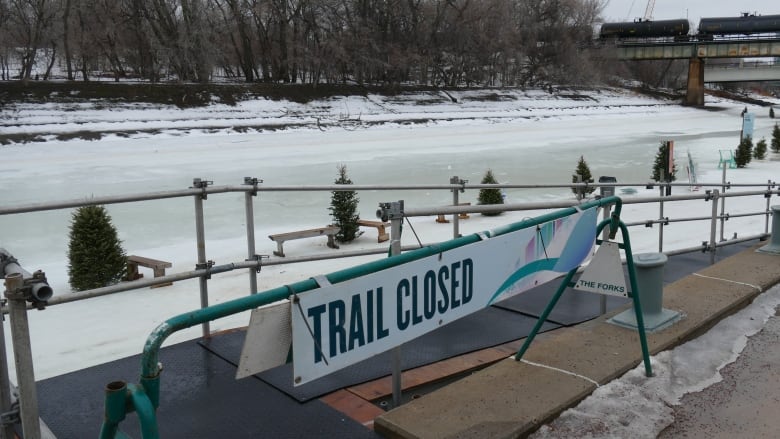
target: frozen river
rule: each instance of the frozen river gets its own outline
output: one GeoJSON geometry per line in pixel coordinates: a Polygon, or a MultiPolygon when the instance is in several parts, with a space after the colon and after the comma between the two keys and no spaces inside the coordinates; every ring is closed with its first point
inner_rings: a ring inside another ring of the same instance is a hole
{"type": "MultiPolygon", "coordinates": [[[[467,119],[453,109],[436,109],[439,122],[423,124],[392,123],[366,128],[297,129],[245,134],[222,130],[193,130],[156,134],[139,133],[128,138],[111,135],[99,141],[71,140],[1,146],[0,205],[11,205],[189,188],[194,177],[212,181],[217,185],[239,185],[245,176],[262,179],[265,186],[333,184],[338,164],[346,164],[350,178],[357,184],[373,185],[406,184],[447,184],[453,175],[478,184],[487,169],[492,169],[500,182],[519,184],[557,184],[569,182],[579,157],[584,156],[595,178],[602,175],[615,176],[620,183],[642,183],[648,181],[660,140],[675,140],[678,166],[685,164],[688,150],[700,168],[699,181],[718,182],[722,176],[715,171],[719,149],[734,149],[739,137],[741,103],[715,102],[720,111],[703,111],[627,95],[617,95],[598,103],[568,107],[557,101],[520,117],[507,117],[508,109],[499,118],[489,102],[471,109],[467,119]]],[[[194,240],[192,199],[183,198],[132,205],[113,205],[108,207],[128,251],[168,259],[194,240]]],[[[0,217],[0,242],[22,260],[41,265],[60,264],[67,248],[67,227],[70,211],[0,217]]],[[[257,236],[329,224],[330,192],[263,192],[255,204],[257,236]]],[[[245,235],[243,194],[213,196],[205,203],[208,240],[230,240],[245,235]]],[[[379,202],[404,199],[408,208],[450,204],[449,190],[398,192],[360,192],[360,216],[371,219],[379,202]]],[[[556,189],[507,189],[506,194],[509,202],[556,200],[573,196],[568,188],[556,189]]],[[[756,138],[769,136],[772,122],[764,108],[757,107],[756,138]]],[[[56,131],[83,129],[83,122],[57,124],[56,131]]],[[[172,110],[157,109],[144,116],[170,118],[172,110]]],[[[112,129],[123,126],[110,111],[106,111],[112,118],[112,129]]],[[[476,192],[462,195],[462,201],[475,201],[476,192]]],[[[212,118],[225,121],[226,115],[216,110],[212,118]]],[[[750,182],[767,181],[756,172],[750,182]]],[[[242,252],[229,252],[235,260],[242,252]]],[[[685,181],[684,170],[677,175],[685,181]]]]}
{"type": "MultiPolygon", "coordinates": [[[[679,166],[689,151],[699,167],[699,181],[719,183],[718,149],[733,149],[738,142],[743,104],[726,101],[710,101],[710,112],[614,91],[586,100],[522,94],[500,102],[481,102],[460,98],[461,104],[403,105],[370,97],[363,101],[348,100],[349,122],[317,128],[320,119],[344,120],[346,100],[295,107],[295,114],[317,114],[310,128],[262,131],[235,129],[240,120],[274,119],[291,112],[292,103],[254,102],[232,107],[220,106],[196,111],[171,108],[76,110],[49,105],[17,108],[2,114],[2,130],[17,132],[106,131],[100,141],[58,140],[0,146],[0,206],[6,206],[189,188],[194,177],[210,180],[216,185],[240,185],[247,176],[264,180],[263,186],[332,185],[339,164],[346,164],[351,181],[360,185],[447,184],[453,175],[478,184],[488,168],[505,184],[560,184],[570,181],[580,155],[584,156],[595,178],[606,174],[625,184],[648,182],[660,140],[674,140],[679,166]],[[138,128],[151,123],[153,131],[138,128]],[[424,118],[426,123],[406,123],[424,118]]],[[[146,291],[128,292],[31,314],[37,374],[45,377],[138,352],[143,340],[158,323],[173,315],[199,307],[196,280],[157,290],[144,301],[135,300],[146,291]],[[121,327],[120,333],[95,334],[97,327],[121,327]],[[55,334],[65,333],[76,345],[64,346],[55,334]]],[[[171,272],[192,271],[197,257],[192,198],[183,198],[107,206],[127,252],[174,262],[171,272]]],[[[56,294],[68,294],[67,253],[70,210],[0,216],[0,246],[13,253],[28,270],[44,269],[56,294]]],[[[257,253],[270,254],[276,245],[265,237],[274,233],[328,225],[330,192],[319,192],[263,192],[254,200],[257,253]]],[[[244,194],[213,194],[205,202],[206,256],[219,265],[246,259],[244,194]]],[[[453,198],[449,190],[421,190],[405,192],[360,191],[360,217],[373,219],[378,203],[403,199],[408,208],[448,205],[453,198]]],[[[260,291],[372,259],[367,257],[354,259],[265,267],[259,278],[260,291]]],[[[247,294],[247,274],[235,272],[214,277],[208,285],[212,303],[247,294]]],[[[767,160],[752,163],[748,169],[729,170],[728,181],[757,183],[775,180],[780,165],[771,154],[767,160]]],[[[709,238],[701,223],[684,223],[664,231],[669,248],[691,247],[709,238]]],[[[570,200],[573,196],[569,188],[553,189],[507,189],[508,202],[570,200]]],[[[477,215],[461,223],[461,233],[478,232],[528,216],[520,211],[490,218],[477,215]]],[[[453,229],[425,217],[411,221],[422,242],[439,241],[451,237],[453,229]]],[[[285,252],[297,256],[328,252],[323,242],[311,239],[285,243],[285,252]]],[[[769,137],[773,123],[764,107],[749,107],[756,115],[756,138],[769,137]]],[[[372,230],[341,249],[383,248],[372,230]]],[[[635,252],[657,250],[656,229],[646,238],[631,236],[635,252]]],[[[657,218],[656,207],[625,207],[638,220],[657,218]]],[[[247,316],[236,316],[212,325],[213,331],[247,324],[247,316]]],[[[749,218],[751,234],[763,232],[763,217],[749,218]]],[[[196,337],[196,329],[177,334],[172,341],[196,337]]],[[[477,191],[467,191],[460,200],[476,203],[477,191]]],[[[414,234],[404,232],[404,245],[416,242],[414,234]]],[[[763,198],[750,206],[751,212],[763,209],[763,198]]],[[[656,196],[658,191],[641,188],[639,194],[656,196]]],[[[701,202],[704,216],[709,214],[709,204],[701,202]]],[[[741,227],[735,218],[728,227],[741,227]]]]}
{"type": "MultiPolygon", "coordinates": [[[[210,180],[216,185],[240,185],[247,176],[264,180],[263,186],[330,185],[336,178],[338,164],[346,164],[352,182],[363,185],[447,184],[453,175],[478,184],[487,169],[492,169],[500,182],[516,184],[559,184],[569,182],[580,156],[584,156],[594,177],[610,175],[623,184],[648,182],[659,141],[674,140],[678,167],[686,162],[688,151],[699,168],[699,182],[720,183],[719,149],[734,149],[739,140],[743,103],[708,99],[709,110],[694,109],[611,90],[586,100],[524,93],[496,102],[478,102],[459,95],[459,104],[400,104],[374,96],[361,100],[353,98],[304,105],[269,101],[186,111],[168,107],[97,109],[86,104],[76,109],[53,105],[6,107],[0,114],[0,133],[69,133],[85,130],[101,134],[101,141],[59,140],[0,146],[0,206],[7,206],[189,188],[194,177],[210,180]],[[305,128],[256,131],[241,125],[267,124],[289,114],[308,123],[305,128]]],[[[166,318],[199,307],[197,279],[161,289],[131,291],[29,313],[36,378],[42,379],[140,352],[145,337],[166,318]]],[[[175,262],[170,272],[192,271],[197,258],[192,198],[183,198],[107,206],[127,252],[175,262]]],[[[56,294],[68,294],[67,253],[70,210],[0,215],[0,247],[6,248],[29,270],[44,269],[56,294]]],[[[257,253],[268,254],[276,247],[265,235],[328,224],[330,193],[326,192],[263,192],[254,200],[257,253]]],[[[220,265],[246,258],[244,194],[212,194],[204,201],[207,257],[220,265]]],[[[372,220],[378,203],[403,199],[408,208],[448,205],[453,200],[449,190],[360,191],[360,216],[372,220]]],[[[260,291],[382,256],[263,267],[259,280],[260,291]]],[[[752,307],[739,320],[755,324],[713,334],[720,340],[733,339],[710,357],[703,381],[738,354],[744,335],[756,332],[771,313],[752,307]]],[[[780,162],[771,152],[766,160],[753,162],[747,169],[728,170],[728,182],[760,183],[777,180],[780,162]]],[[[244,271],[215,276],[209,283],[211,304],[247,294],[247,277],[244,271]]],[[[665,229],[665,242],[669,248],[689,247],[709,238],[708,226],[693,222],[673,225],[665,229]]],[[[554,189],[507,189],[508,202],[571,200],[573,196],[568,188],[554,189]]],[[[461,233],[478,232],[528,216],[520,211],[490,218],[476,215],[461,223],[461,233]]],[[[449,239],[453,229],[427,218],[411,219],[423,243],[449,239]]],[[[657,250],[657,229],[631,228],[634,253],[657,250]]],[[[772,121],[765,107],[748,106],[756,115],[755,138],[771,138],[772,121]]],[[[285,250],[297,256],[329,252],[322,241],[286,243],[285,250]]],[[[728,221],[729,233],[748,229],[748,235],[763,232],[763,216],[728,221]]],[[[669,205],[668,216],[710,215],[710,204],[696,201],[676,210],[669,205]]],[[[658,217],[656,206],[633,205],[624,207],[624,215],[635,221],[658,217]]],[[[341,249],[383,248],[372,230],[341,249]]],[[[246,325],[249,317],[245,313],[212,323],[213,331],[246,325]]],[[[762,210],[765,202],[760,196],[757,202],[728,201],[729,212],[762,210]]],[[[651,411],[653,424],[662,425],[668,415],[668,399],[663,396],[651,411]]],[[[174,334],[167,343],[198,337],[199,327],[174,334]]],[[[701,365],[700,350],[712,351],[711,347],[691,347],[694,356],[676,360],[701,365]]],[[[619,435],[652,430],[625,424],[614,431],[619,435]]],[[[777,306],[777,289],[766,295],[764,308],[777,306]]],[[[476,191],[466,191],[460,200],[476,203],[476,191]]],[[[413,234],[404,231],[404,245],[416,242],[413,234]]],[[[657,195],[658,191],[640,187],[638,195],[657,195]]],[[[666,353],[653,367],[664,371],[663,363],[671,354],[666,353]]],[[[604,407],[598,395],[589,404],[604,407]]],[[[687,188],[676,188],[674,193],[687,193],[687,188]]],[[[576,415],[571,425],[580,429],[576,415]]]]}

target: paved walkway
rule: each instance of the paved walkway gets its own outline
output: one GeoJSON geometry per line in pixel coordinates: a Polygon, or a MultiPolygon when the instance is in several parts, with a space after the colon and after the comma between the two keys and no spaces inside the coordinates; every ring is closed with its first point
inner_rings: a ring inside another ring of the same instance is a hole
{"type": "Polygon", "coordinates": [[[659,434],[658,438],[777,438],[780,432],[780,318],[780,307],[775,316],[769,319],[762,331],[750,337],[747,345],[735,362],[728,365],[720,371],[724,380],[700,392],[688,394],[683,397],[680,405],[674,407],[675,422],[659,434]]]}
{"type": "MultiPolygon", "coordinates": [[[[496,438],[523,437],[587,396],[600,384],[608,383],[641,363],[637,333],[605,323],[608,314],[583,324],[539,335],[523,359],[546,367],[507,359],[448,386],[388,412],[375,420],[375,429],[388,438],[439,438],[443,439],[485,437],[496,438]]],[[[756,336],[738,362],[720,372],[728,377],[724,382],[690,398],[702,397],[702,404],[684,399],[680,407],[679,422],[671,427],[667,437],[777,437],[780,389],[777,366],[780,362],[777,346],[778,331],[767,329],[756,336]],[[728,420],[741,418],[746,412],[755,417],[740,424],[728,420]],[[719,390],[719,386],[731,386],[733,392],[719,390]],[[719,411],[709,412],[703,408],[707,405],[719,411]],[[682,421],[688,415],[690,425],[682,421]],[[711,426],[712,430],[706,430],[702,424],[711,426]],[[773,352],[765,347],[773,344],[773,352]],[[757,378],[759,372],[767,375],[757,378]]],[[[705,332],[719,321],[750,303],[759,293],[780,282],[779,256],[756,252],[751,248],[664,287],[664,307],[682,312],[685,318],[669,328],[648,336],[649,351],[653,354],[670,349],[705,332]]],[[[779,319],[774,318],[767,327],[777,329],[779,319]]]]}

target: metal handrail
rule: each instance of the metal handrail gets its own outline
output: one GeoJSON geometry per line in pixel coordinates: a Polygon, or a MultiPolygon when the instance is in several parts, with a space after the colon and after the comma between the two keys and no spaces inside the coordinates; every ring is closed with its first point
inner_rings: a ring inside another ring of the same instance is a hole
{"type": "MultiPolygon", "coordinates": [[[[298,192],[321,191],[383,191],[398,190],[402,191],[419,190],[467,190],[496,189],[538,189],[616,187],[688,187],[690,183],[659,182],[619,183],[585,183],[543,184],[511,184],[507,183],[487,184],[468,184],[394,185],[304,185],[293,186],[228,185],[165,191],[137,193],[131,194],[73,199],[55,202],[32,203],[13,206],[0,206],[0,215],[5,215],[67,209],[93,205],[104,205],[187,197],[225,193],[242,192],[298,192]]],[[[668,197],[643,197],[623,200],[625,204],[649,201],[668,201],[668,197]]],[[[767,187],[769,183],[727,183],[729,187],[767,187]]],[[[722,187],[724,182],[695,184],[701,187],[722,187]]],[[[774,188],[778,183],[770,182],[770,187],[774,188]]],[[[689,199],[697,199],[696,195],[691,195],[689,199]]]]}
{"type": "MultiPolygon", "coordinates": [[[[387,253],[385,248],[343,252],[342,251],[321,255],[280,259],[239,261],[152,278],[120,283],[100,288],[76,292],[66,296],[55,296],[46,304],[52,306],[137,289],[173,282],[206,277],[239,269],[255,270],[261,267],[387,253]]],[[[251,192],[256,189],[250,185],[197,188],[183,190],[133,194],[49,203],[40,203],[0,208],[0,215],[63,209],[88,205],[134,202],[159,199],[236,192],[251,192]]],[[[544,210],[570,207],[581,204],[574,199],[539,203],[511,203],[496,205],[453,205],[424,208],[407,208],[404,212],[405,217],[415,217],[477,213],[544,210]]],[[[258,191],[287,191],[295,189],[301,191],[368,190],[402,190],[437,189],[460,190],[464,185],[449,184],[445,185],[405,185],[391,186],[369,185],[349,185],[345,190],[345,185],[256,187],[258,191]]],[[[621,198],[624,205],[697,200],[707,200],[711,195],[705,192],[696,194],[621,198]]],[[[650,227],[655,224],[667,225],[672,223],[711,220],[713,216],[697,216],[697,217],[650,219],[624,223],[627,227],[642,226],[650,227]]],[[[516,187],[533,188],[570,187],[575,186],[588,187],[586,183],[569,183],[558,185],[511,185],[505,184],[465,185],[466,188],[501,188],[516,187]]],[[[780,195],[780,189],[738,192],[719,194],[720,198],[780,195]]],[[[717,215],[715,219],[725,219],[749,216],[769,215],[769,210],[746,213],[717,215]]],[[[767,187],[767,183],[733,185],[731,186],[752,187],[767,187]]],[[[597,186],[627,186],[626,184],[602,183],[597,186]]],[[[408,251],[418,246],[405,246],[402,250],[408,251]]],[[[688,186],[689,184],[670,183],[669,185],[688,186]]],[[[2,313],[8,313],[7,307],[2,307],[2,313]]],[[[655,183],[659,186],[664,186],[668,183],[655,183]]],[[[719,182],[710,186],[723,186],[719,182]]]]}
{"type": "MultiPolygon", "coordinates": [[[[405,217],[444,215],[453,215],[453,237],[458,238],[458,215],[466,213],[482,213],[557,209],[581,205],[581,202],[573,199],[541,203],[518,203],[494,205],[458,205],[458,193],[466,190],[497,189],[581,188],[586,189],[598,187],[659,187],[690,186],[690,183],[579,183],[545,184],[470,184],[455,177],[450,184],[424,185],[333,185],[311,186],[264,186],[253,184],[218,186],[198,185],[199,179],[193,182],[193,187],[187,189],[91,198],[0,207],[0,215],[6,215],[65,209],[90,205],[125,203],[187,197],[196,199],[196,222],[202,223],[202,202],[207,195],[242,192],[250,196],[258,192],[289,191],[373,191],[450,190],[454,196],[452,205],[421,208],[407,208],[404,212],[405,217]]],[[[712,261],[717,248],[725,244],[715,242],[715,229],[720,219],[722,229],[724,220],[745,216],[766,215],[768,228],[769,214],[769,200],[772,195],[780,195],[780,191],[774,182],[732,184],[727,182],[717,183],[697,183],[695,186],[717,188],[702,193],[649,197],[633,197],[622,199],[623,205],[657,203],[662,206],[666,203],[695,200],[713,201],[712,215],[683,218],[657,218],[624,225],[646,225],[659,224],[663,227],[674,222],[711,220],[711,238],[703,244],[684,250],[710,252],[712,261]],[[746,196],[760,196],[767,199],[765,210],[745,213],[717,213],[717,205],[720,198],[741,197],[746,196]],[[763,188],[759,190],[724,193],[720,192],[734,187],[763,188]]],[[[387,253],[385,248],[358,251],[331,253],[312,256],[269,260],[251,259],[219,265],[204,264],[192,270],[150,279],[132,281],[106,287],[51,298],[46,305],[56,305],[159,284],[197,278],[201,280],[202,308],[209,308],[205,287],[206,281],[212,275],[240,269],[250,270],[250,279],[258,268],[264,266],[387,253]]],[[[247,228],[254,223],[251,216],[252,203],[250,199],[247,203],[247,228]]],[[[205,239],[199,232],[198,245],[205,247],[205,239]]],[[[748,238],[730,240],[726,244],[740,242],[748,238]]],[[[419,246],[405,246],[404,251],[413,250],[419,246]]],[[[754,236],[761,239],[770,236],[766,233],[754,236]]],[[[663,245],[662,233],[659,237],[659,248],[663,245]]],[[[247,241],[255,239],[248,231],[247,241]]],[[[32,370],[32,363],[21,367],[32,370]]],[[[208,327],[204,325],[204,335],[208,335],[208,327]]],[[[250,256],[254,253],[251,243],[250,256]]],[[[679,249],[668,253],[678,253],[679,249]]],[[[6,313],[8,309],[4,307],[2,311],[6,313]]]]}

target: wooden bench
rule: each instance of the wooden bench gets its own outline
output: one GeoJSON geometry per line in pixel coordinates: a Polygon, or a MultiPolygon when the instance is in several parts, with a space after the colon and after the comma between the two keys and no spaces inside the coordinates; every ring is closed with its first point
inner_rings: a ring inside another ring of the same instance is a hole
{"type": "MultiPolygon", "coordinates": [[[[135,255],[131,255],[127,257],[127,274],[126,279],[130,281],[140,279],[144,275],[138,272],[138,267],[141,266],[153,269],[154,278],[165,276],[165,269],[171,267],[173,263],[135,255]]],[[[172,285],[172,282],[150,286],[150,288],[155,288],[172,285]]]]}
{"type": "MultiPolygon", "coordinates": [[[[449,223],[450,221],[446,218],[445,214],[439,214],[436,220],[436,222],[441,223],[449,223]]],[[[467,219],[471,217],[466,213],[460,213],[458,216],[459,219],[467,219]]],[[[471,205],[470,201],[469,203],[458,203],[457,206],[469,206],[471,205]]]]}
{"type": "Polygon", "coordinates": [[[323,227],[292,232],[282,233],[273,235],[269,235],[269,239],[277,243],[277,250],[272,253],[277,256],[285,257],[283,249],[283,243],[289,240],[300,239],[319,236],[327,236],[328,241],[327,246],[331,248],[337,249],[339,248],[335,241],[335,235],[339,232],[340,228],[336,226],[326,226],[323,227]]]}
{"type": "Polygon", "coordinates": [[[378,235],[377,242],[380,243],[389,240],[390,237],[385,228],[390,226],[390,223],[386,223],[379,221],[362,220],[362,219],[357,222],[359,226],[368,227],[375,227],[378,231],[378,235]]]}

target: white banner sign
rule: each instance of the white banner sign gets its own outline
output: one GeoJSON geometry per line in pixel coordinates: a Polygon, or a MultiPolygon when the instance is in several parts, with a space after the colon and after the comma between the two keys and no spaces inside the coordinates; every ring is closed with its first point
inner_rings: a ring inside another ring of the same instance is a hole
{"type": "Polygon", "coordinates": [[[595,241],[596,207],[542,225],[501,235],[347,281],[298,294],[298,303],[292,303],[293,350],[295,385],[303,384],[390,349],[485,307],[550,280],[579,266],[591,253],[595,241]]]}

